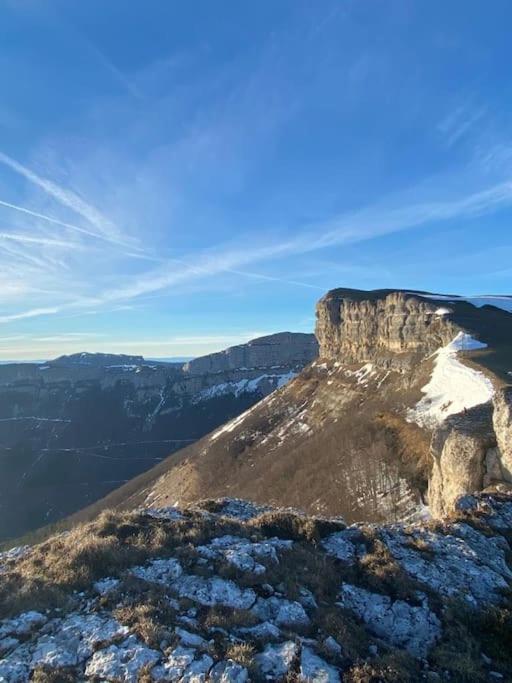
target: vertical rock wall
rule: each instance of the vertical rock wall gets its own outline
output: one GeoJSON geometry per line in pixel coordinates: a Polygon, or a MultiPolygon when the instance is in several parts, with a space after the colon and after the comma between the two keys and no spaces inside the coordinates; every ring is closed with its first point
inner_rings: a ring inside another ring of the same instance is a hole
{"type": "Polygon", "coordinates": [[[431,353],[452,340],[461,329],[444,316],[435,312],[439,309],[435,304],[405,292],[395,291],[390,293],[356,292],[341,289],[331,291],[318,302],[316,334],[320,347],[320,357],[327,359],[336,359],[350,362],[385,359],[392,354],[404,354],[431,353]]]}

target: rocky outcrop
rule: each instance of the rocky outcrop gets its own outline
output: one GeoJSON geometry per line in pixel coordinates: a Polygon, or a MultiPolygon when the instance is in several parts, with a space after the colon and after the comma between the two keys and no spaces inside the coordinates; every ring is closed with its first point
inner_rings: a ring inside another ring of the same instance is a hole
{"type": "Polygon", "coordinates": [[[450,417],[434,431],[431,444],[432,468],[428,494],[430,509],[433,516],[440,518],[453,511],[457,498],[463,494],[472,493],[492,487],[510,486],[512,482],[512,387],[504,387],[497,390],[492,403],[482,405],[450,417]]]}
{"type": "Polygon", "coordinates": [[[452,340],[462,328],[450,321],[449,309],[440,309],[438,304],[404,291],[378,290],[371,292],[343,289],[330,290],[317,304],[317,316],[316,335],[319,342],[321,358],[351,362],[366,361],[397,362],[395,355],[432,353],[452,340]]]}
{"type": "Polygon", "coordinates": [[[442,517],[453,510],[457,498],[464,494],[480,491],[484,488],[485,462],[487,451],[495,446],[495,435],[492,426],[492,406],[487,404],[450,417],[435,430],[431,443],[432,471],[429,483],[428,499],[431,512],[434,517],[442,517]]]}
{"type": "Polygon", "coordinates": [[[41,680],[128,682],[140,681],[193,683],[295,680],[299,683],[336,683],[367,680],[458,681],[461,669],[465,680],[510,680],[512,670],[507,645],[512,614],[505,595],[512,582],[510,544],[512,528],[512,496],[479,496],[460,498],[451,523],[346,527],[342,520],[307,516],[295,510],[268,509],[240,500],[205,501],[189,509],[165,508],[106,515],[93,523],[19,552],[0,557],[0,681],[7,683],[41,680]],[[37,574],[37,590],[30,589],[37,574]]]}
{"type": "Polygon", "coordinates": [[[184,364],[184,372],[191,375],[204,374],[213,374],[240,369],[257,369],[274,367],[293,366],[303,367],[315,359],[318,354],[318,345],[314,334],[307,334],[283,332],[255,339],[245,344],[231,347],[223,351],[198,358],[184,364]]]}
{"type": "Polygon", "coordinates": [[[497,392],[494,401],[494,405],[493,424],[496,437],[497,447],[497,451],[491,456],[494,467],[493,471],[494,476],[498,476],[504,481],[512,484],[512,386],[499,389],[497,392]]]}

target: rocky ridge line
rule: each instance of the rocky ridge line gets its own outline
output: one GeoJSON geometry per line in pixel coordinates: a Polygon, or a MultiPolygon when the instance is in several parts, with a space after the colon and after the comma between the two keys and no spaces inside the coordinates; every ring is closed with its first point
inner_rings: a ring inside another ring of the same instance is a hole
{"type": "Polygon", "coordinates": [[[209,501],[190,509],[167,508],[105,515],[95,522],[32,548],[22,548],[0,557],[2,584],[0,591],[0,682],[19,683],[30,680],[139,681],[233,682],[290,680],[316,682],[394,680],[457,681],[462,667],[471,667],[471,681],[499,680],[512,675],[512,662],[505,644],[510,632],[512,614],[507,596],[512,580],[509,542],[512,535],[512,496],[484,495],[459,498],[456,517],[446,523],[347,527],[338,519],[306,517],[295,511],[272,509],[236,499],[209,501]],[[39,591],[29,592],[36,578],[39,591]]]}

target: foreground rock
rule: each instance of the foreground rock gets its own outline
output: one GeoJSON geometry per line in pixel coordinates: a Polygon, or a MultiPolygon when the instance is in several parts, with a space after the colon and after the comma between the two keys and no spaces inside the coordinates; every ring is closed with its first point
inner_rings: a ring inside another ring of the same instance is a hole
{"type": "Polygon", "coordinates": [[[512,664],[508,646],[512,625],[509,595],[511,580],[512,495],[465,496],[456,502],[457,513],[449,523],[346,527],[340,519],[313,518],[288,510],[270,510],[237,500],[210,501],[193,508],[105,514],[95,522],[35,546],[1,556],[0,615],[0,682],[51,681],[168,682],[230,682],[291,680],[329,683],[339,681],[462,681],[511,680],[512,664]]]}

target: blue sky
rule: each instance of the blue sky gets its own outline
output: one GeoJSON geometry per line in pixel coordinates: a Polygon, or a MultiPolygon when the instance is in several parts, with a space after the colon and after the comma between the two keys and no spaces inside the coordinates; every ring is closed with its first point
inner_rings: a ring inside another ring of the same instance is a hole
{"type": "Polygon", "coordinates": [[[163,0],[3,0],[0,17],[0,358],[44,358],[81,350],[141,353],[150,356],[198,355],[278,330],[312,331],[315,304],[322,293],[338,285],[359,288],[402,287],[469,294],[509,293],[512,270],[512,82],[510,78],[512,6],[508,0],[480,1],[304,2],[293,0],[167,2],[163,0]]]}

